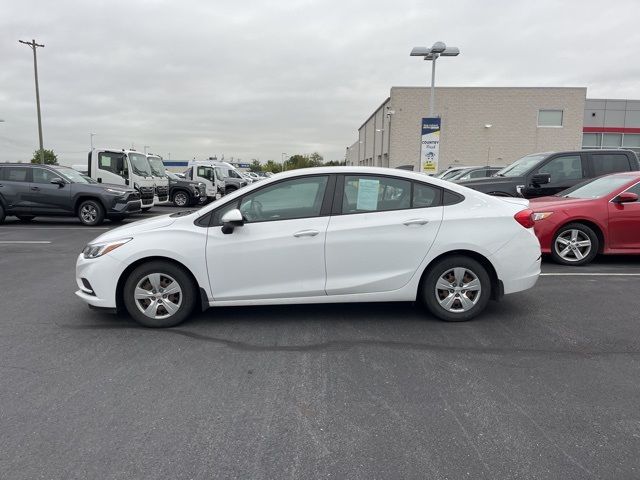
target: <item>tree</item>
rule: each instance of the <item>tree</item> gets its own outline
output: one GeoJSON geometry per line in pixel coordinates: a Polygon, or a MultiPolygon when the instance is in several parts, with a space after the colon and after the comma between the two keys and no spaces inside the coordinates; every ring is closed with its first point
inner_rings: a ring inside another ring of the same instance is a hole
{"type": "Polygon", "coordinates": [[[317,152],[313,152],[309,157],[309,166],[312,167],[318,167],[323,165],[323,157],[317,152]]]}
{"type": "MultiPolygon", "coordinates": [[[[57,157],[53,150],[43,149],[44,155],[44,163],[47,165],[57,165],[57,157]]],[[[31,160],[31,163],[36,164],[41,164],[40,151],[39,149],[34,152],[34,156],[31,160]]]]}
{"type": "Polygon", "coordinates": [[[250,166],[250,171],[253,172],[261,172],[263,169],[262,165],[260,163],[257,159],[253,159],[250,166]]]}
{"type": "Polygon", "coordinates": [[[342,166],[346,165],[346,161],[344,159],[343,161],[337,160],[333,160],[324,163],[324,166],[342,166]]]}
{"type": "Polygon", "coordinates": [[[282,171],[282,169],[281,164],[277,163],[272,160],[268,160],[266,164],[262,167],[263,171],[268,172],[275,173],[273,174],[278,173],[282,171]]]}

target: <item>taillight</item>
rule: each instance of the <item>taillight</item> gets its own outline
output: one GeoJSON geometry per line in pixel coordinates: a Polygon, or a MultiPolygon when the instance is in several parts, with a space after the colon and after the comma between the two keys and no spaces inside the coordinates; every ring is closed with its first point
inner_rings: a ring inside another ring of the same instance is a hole
{"type": "Polygon", "coordinates": [[[535,223],[533,219],[533,210],[529,209],[525,209],[515,214],[514,219],[521,225],[525,228],[530,228],[534,227],[535,223]]]}

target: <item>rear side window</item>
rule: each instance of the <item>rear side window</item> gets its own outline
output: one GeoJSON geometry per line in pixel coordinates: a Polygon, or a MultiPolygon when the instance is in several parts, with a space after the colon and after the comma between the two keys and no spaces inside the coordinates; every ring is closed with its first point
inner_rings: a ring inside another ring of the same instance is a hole
{"type": "Polygon", "coordinates": [[[427,208],[441,205],[442,190],[429,185],[414,182],[412,208],[427,208]]]}
{"type": "Polygon", "coordinates": [[[446,190],[444,191],[443,200],[443,205],[446,206],[453,205],[461,202],[465,199],[462,195],[446,190]]]}
{"type": "Polygon", "coordinates": [[[4,167],[1,169],[2,173],[2,179],[6,181],[23,182],[28,182],[28,167],[16,167],[10,166],[8,167],[4,167]]]}
{"type": "Polygon", "coordinates": [[[630,171],[630,165],[628,157],[623,154],[592,154],[594,174],[594,176],[600,176],[606,174],[626,171],[630,171]]]}
{"type": "Polygon", "coordinates": [[[377,211],[385,211],[411,208],[411,181],[396,178],[372,176],[346,176],[344,183],[344,191],[342,209],[343,214],[361,213],[377,211]]]}

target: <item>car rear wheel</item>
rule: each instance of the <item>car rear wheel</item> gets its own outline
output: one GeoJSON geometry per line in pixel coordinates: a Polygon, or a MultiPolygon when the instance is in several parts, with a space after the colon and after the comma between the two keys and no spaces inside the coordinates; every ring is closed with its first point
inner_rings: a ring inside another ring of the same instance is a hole
{"type": "Polygon", "coordinates": [[[17,218],[22,221],[27,222],[28,222],[34,219],[36,217],[33,215],[17,215],[17,218]]]}
{"type": "Polygon", "coordinates": [[[566,225],[559,230],[554,237],[551,248],[552,257],[557,263],[576,266],[588,264],[594,259],[598,252],[599,248],[599,240],[595,232],[589,227],[583,224],[576,223],[566,225]]]}
{"type": "Polygon", "coordinates": [[[422,298],[429,311],[435,316],[442,320],[449,321],[466,321],[472,319],[484,310],[491,296],[491,282],[488,272],[480,263],[470,257],[462,256],[451,256],[441,260],[431,267],[422,285],[422,298]]]}
{"type": "Polygon", "coordinates": [[[182,191],[178,191],[174,193],[173,198],[172,200],[175,205],[179,207],[184,207],[188,206],[191,202],[189,196],[186,192],[182,191]]]}
{"type": "Polygon", "coordinates": [[[154,328],[164,328],[178,325],[188,318],[195,306],[197,289],[189,275],[181,268],[168,262],[154,261],[138,266],[129,276],[124,285],[123,296],[125,307],[133,319],[144,326],[154,328]]]}
{"type": "Polygon", "coordinates": [[[78,217],[83,224],[87,226],[96,226],[101,224],[105,217],[105,212],[103,206],[98,201],[92,200],[85,200],[78,206],[78,217]]]}

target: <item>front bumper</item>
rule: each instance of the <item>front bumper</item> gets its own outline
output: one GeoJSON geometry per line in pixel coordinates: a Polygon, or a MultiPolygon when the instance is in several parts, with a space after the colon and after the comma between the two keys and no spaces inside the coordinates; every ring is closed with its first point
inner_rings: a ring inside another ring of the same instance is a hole
{"type": "Polygon", "coordinates": [[[109,212],[107,212],[107,216],[123,216],[132,213],[140,212],[142,207],[141,200],[129,200],[129,201],[117,199],[111,208],[109,212]]]}
{"type": "Polygon", "coordinates": [[[76,268],[76,281],[78,288],[76,295],[90,305],[99,308],[116,308],[116,293],[117,281],[124,270],[124,265],[120,262],[108,254],[95,259],[85,259],[82,253],[77,257],[76,268]]]}

